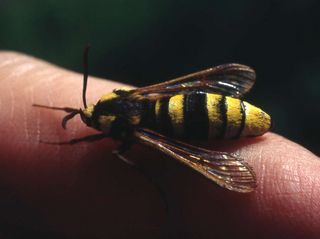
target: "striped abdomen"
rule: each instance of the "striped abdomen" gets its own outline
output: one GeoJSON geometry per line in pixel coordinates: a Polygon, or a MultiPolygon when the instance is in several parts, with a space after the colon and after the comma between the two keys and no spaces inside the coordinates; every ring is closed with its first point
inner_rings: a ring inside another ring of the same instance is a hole
{"type": "Polygon", "coordinates": [[[187,94],[180,94],[165,98],[163,98],[148,102],[145,114],[142,121],[144,126],[169,136],[181,138],[194,139],[235,138],[245,136],[254,136],[261,135],[270,129],[271,121],[270,116],[258,108],[244,101],[234,98],[217,94],[199,92],[187,94]]]}

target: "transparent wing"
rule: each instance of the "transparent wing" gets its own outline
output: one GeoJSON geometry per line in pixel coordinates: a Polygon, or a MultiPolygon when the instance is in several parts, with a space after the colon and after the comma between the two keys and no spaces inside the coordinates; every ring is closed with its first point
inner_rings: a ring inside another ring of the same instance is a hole
{"type": "Polygon", "coordinates": [[[200,91],[214,93],[231,96],[236,98],[240,98],[251,89],[254,84],[256,76],[255,71],[251,68],[247,66],[239,64],[231,63],[218,66],[204,70],[184,76],[171,80],[161,83],[136,89],[130,92],[132,93],[136,93],[140,95],[152,95],[161,93],[172,94],[179,93],[187,91],[200,91]]]}
{"type": "Polygon", "coordinates": [[[143,143],[157,149],[170,156],[187,165],[222,187],[226,188],[233,191],[246,193],[253,191],[256,187],[256,180],[255,173],[249,165],[241,159],[231,154],[209,150],[197,147],[174,140],[147,129],[140,129],[136,131],[135,135],[138,140],[143,143]]]}

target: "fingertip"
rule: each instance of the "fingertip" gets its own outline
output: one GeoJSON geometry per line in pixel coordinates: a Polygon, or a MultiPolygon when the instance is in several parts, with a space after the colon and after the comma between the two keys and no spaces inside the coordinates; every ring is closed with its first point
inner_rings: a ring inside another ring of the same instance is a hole
{"type": "Polygon", "coordinates": [[[320,162],[316,156],[306,149],[291,141],[273,133],[268,133],[261,137],[221,142],[210,146],[211,150],[223,151],[236,154],[251,165],[256,173],[257,181],[257,188],[253,192],[242,194],[230,191],[219,187],[188,169],[182,166],[173,168],[167,184],[174,201],[180,202],[176,206],[188,211],[184,219],[188,225],[192,226],[191,232],[201,232],[205,235],[223,235],[227,237],[241,235],[251,238],[278,238],[285,235],[294,238],[300,238],[304,235],[309,238],[316,238],[320,221],[320,203],[320,179],[319,174],[320,162]],[[216,224],[216,229],[211,229],[212,224],[216,224]],[[234,231],[228,231],[231,226],[234,231]],[[201,226],[197,223],[202,220],[201,226]]]}
{"type": "Polygon", "coordinates": [[[304,232],[311,236],[318,231],[318,226],[320,222],[320,218],[317,212],[320,211],[320,177],[318,172],[320,171],[320,162],[319,158],[303,147],[281,136],[271,133],[264,135],[262,140],[252,142],[243,146],[240,151],[241,156],[245,158],[254,169],[256,173],[258,186],[255,193],[254,208],[255,212],[261,217],[271,220],[271,224],[276,222],[286,228],[291,230],[291,232],[304,232]]]}

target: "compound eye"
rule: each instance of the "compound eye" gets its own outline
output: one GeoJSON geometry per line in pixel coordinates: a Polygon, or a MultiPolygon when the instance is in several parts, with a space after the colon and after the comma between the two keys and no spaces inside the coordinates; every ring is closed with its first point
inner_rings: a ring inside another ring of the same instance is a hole
{"type": "Polygon", "coordinates": [[[115,121],[116,117],[117,116],[111,115],[102,115],[101,117],[100,115],[98,119],[99,125],[100,130],[104,132],[104,133],[108,133],[110,130],[112,123],[115,121]]]}

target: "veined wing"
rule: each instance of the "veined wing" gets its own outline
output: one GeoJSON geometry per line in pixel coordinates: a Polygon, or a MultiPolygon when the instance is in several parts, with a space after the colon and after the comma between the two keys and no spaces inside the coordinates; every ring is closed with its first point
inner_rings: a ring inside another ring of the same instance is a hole
{"type": "Polygon", "coordinates": [[[145,96],[163,93],[170,94],[174,94],[189,91],[200,91],[231,96],[236,98],[240,98],[250,90],[254,84],[256,76],[255,71],[250,67],[240,64],[230,63],[210,68],[187,75],[161,83],[132,90],[131,93],[145,96]]]}
{"type": "Polygon", "coordinates": [[[135,132],[135,137],[141,142],[152,147],[153,147],[187,165],[214,182],[223,187],[233,191],[245,193],[253,191],[256,186],[256,180],[255,173],[249,165],[241,159],[231,154],[209,150],[187,144],[168,138],[153,131],[146,129],[140,129],[135,132]]]}

